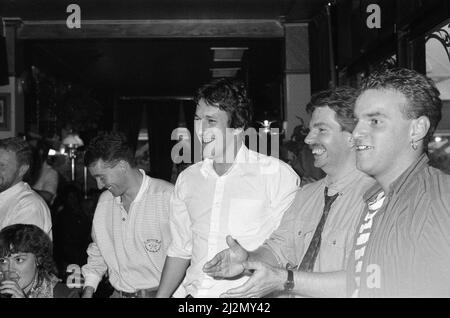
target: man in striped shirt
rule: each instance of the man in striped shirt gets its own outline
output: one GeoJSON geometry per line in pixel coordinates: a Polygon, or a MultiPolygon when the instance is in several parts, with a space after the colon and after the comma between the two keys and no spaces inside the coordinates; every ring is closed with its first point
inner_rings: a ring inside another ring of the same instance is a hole
{"type": "Polygon", "coordinates": [[[378,184],[366,193],[367,211],[362,215],[355,239],[353,256],[349,258],[348,277],[348,295],[355,297],[450,297],[450,176],[441,171],[430,166],[428,162],[427,147],[441,117],[442,102],[439,97],[439,93],[432,80],[414,71],[406,69],[395,69],[372,73],[363,84],[361,93],[356,102],[355,113],[359,121],[354,131],[357,155],[357,168],[376,178],[378,184]]]}
{"type": "Polygon", "coordinates": [[[133,153],[125,138],[121,134],[111,133],[97,136],[90,143],[85,155],[85,163],[91,174],[96,180],[99,189],[106,189],[100,197],[95,213],[92,229],[93,242],[88,247],[88,263],[82,267],[82,271],[85,281],[83,297],[88,298],[92,296],[104,274],[108,272],[110,284],[116,289],[111,297],[130,298],[142,298],[153,297],[158,286],[166,254],[171,238],[168,220],[170,197],[173,191],[173,185],[165,181],[148,177],[143,170],[137,170],[133,153]]]}

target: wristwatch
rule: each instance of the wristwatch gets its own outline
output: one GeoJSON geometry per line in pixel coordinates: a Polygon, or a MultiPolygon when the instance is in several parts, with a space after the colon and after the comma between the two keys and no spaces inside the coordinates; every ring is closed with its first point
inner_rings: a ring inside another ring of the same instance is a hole
{"type": "Polygon", "coordinates": [[[292,270],[288,269],[287,270],[287,279],[284,285],[284,290],[288,292],[288,291],[292,291],[292,288],[293,290],[295,284],[294,283],[294,275],[292,270]]]}

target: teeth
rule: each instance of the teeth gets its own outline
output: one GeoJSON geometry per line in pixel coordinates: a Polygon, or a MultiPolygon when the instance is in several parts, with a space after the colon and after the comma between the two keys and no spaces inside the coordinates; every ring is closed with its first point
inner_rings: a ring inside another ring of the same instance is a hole
{"type": "Polygon", "coordinates": [[[215,140],[215,138],[203,138],[202,141],[204,143],[209,143],[215,140]]]}
{"type": "Polygon", "coordinates": [[[312,150],[312,154],[315,155],[322,155],[325,151],[325,149],[321,148],[315,148],[312,150]]]}
{"type": "Polygon", "coordinates": [[[357,148],[356,149],[359,151],[360,151],[366,150],[373,149],[373,147],[364,145],[359,145],[355,147],[357,148]]]}

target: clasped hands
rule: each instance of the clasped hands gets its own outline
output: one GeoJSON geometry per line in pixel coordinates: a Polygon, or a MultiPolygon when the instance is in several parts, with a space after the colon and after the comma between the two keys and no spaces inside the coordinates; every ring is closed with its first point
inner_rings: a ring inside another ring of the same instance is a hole
{"type": "Polygon", "coordinates": [[[203,266],[203,271],[212,277],[217,279],[234,277],[243,274],[252,274],[246,283],[235,288],[231,289],[220,295],[220,297],[227,298],[260,298],[274,291],[282,290],[286,277],[286,271],[280,268],[277,268],[263,262],[249,260],[249,253],[235,240],[231,236],[227,236],[226,241],[229,248],[222,251],[217,254],[203,266]]]}

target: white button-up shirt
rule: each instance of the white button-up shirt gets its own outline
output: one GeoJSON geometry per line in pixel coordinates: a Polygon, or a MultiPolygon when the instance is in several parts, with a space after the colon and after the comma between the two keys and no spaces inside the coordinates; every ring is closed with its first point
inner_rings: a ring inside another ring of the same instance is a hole
{"type": "Polygon", "coordinates": [[[246,250],[253,250],[259,247],[278,226],[283,215],[293,200],[300,184],[300,178],[289,165],[275,158],[262,155],[248,149],[243,145],[239,151],[232,167],[223,176],[218,176],[213,167],[213,161],[207,159],[188,168],[181,173],[177,180],[171,208],[170,225],[172,236],[172,243],[169,248],[168,256],[192,260],[190,266],[187,270],[185,278],[173,297],[183,297],[189,293],[194,297],[217,297],[226,290],[243,284],[248,278],[244,277],[234,280],[215,280],[202,271],[203,265],[217,253],[227,248],[226,235],[232,235],[246,250]]]}
{"type": "Polygon", "coordinates": [[[143,175],[143,180],[139,192],[131,204],[128,214],[122,204],[120,197],[114,198],[109,191],[103,192],[96,207],[93,223],[92,235],[93,241],[87,249],[88,261],[82,268],[82,272],[85,279],[85,286],[92,286],[95,290],[104,274],[108,269],[110,283],[117,290],[128,292],[134,292],[139,289],[154,288],[158,286],[168,247],[171,241],[169,225],[169,216],[170,198],[173,192],[173,185],[165,181],[148,177],[143,170],[139,170],[143,175]]]}
{"type": "Polygon", "coordinates": [[[16,224],[32,224],[38,226],[52,238],[52,224],[50,211],[44,200],[34,191],[30,187],[26,182],[20,182],[0,193],[0,230],[9,225],[16,224]]]}

